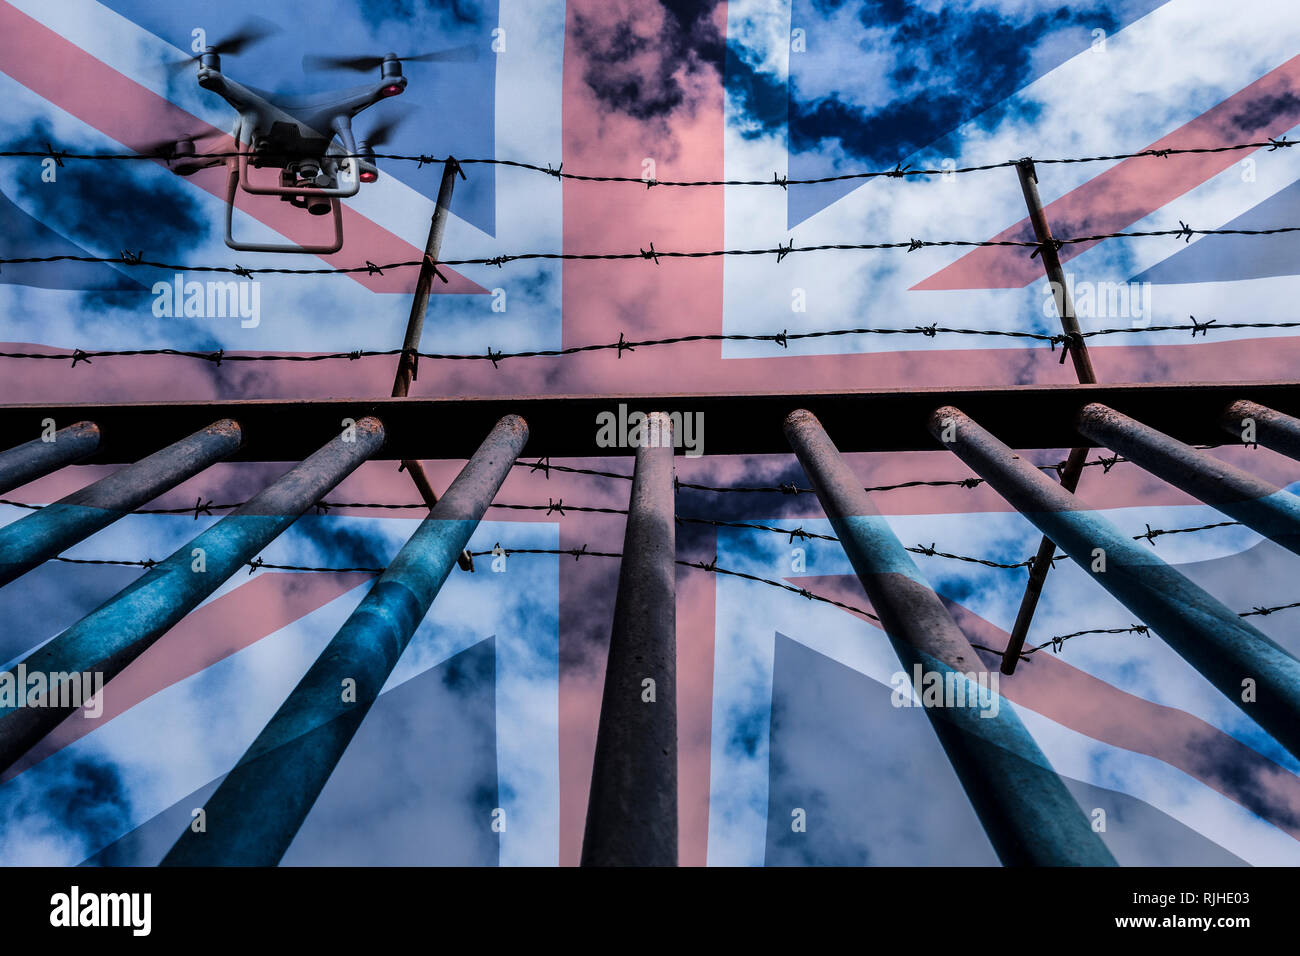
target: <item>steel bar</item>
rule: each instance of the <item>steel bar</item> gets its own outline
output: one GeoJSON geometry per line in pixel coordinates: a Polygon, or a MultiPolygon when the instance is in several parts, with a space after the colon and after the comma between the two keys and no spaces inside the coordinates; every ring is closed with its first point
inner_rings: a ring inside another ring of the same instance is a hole
{"type": "Polygon", "coordinates": [[[1036,170],[1031,159],[1018,161],[1016,168],[1036,238],[1040,245],[1037,250],[1052,288],[1062,329],[1070,338],[1066,345],[1074,365],[1078,381],[1082,383],[1095,383],[1097,379],[1077,318],[1059,256],[1038,190],[1036,170]]]}
{"type": "Polygon", "coordinates": [[[225,418],[157,452],[0,529],[0,585],[7,583],[112,523],[176,485],[236,451],[242,439],[239,423],[225,418]]]}
{"type": "Polygon", "coordinates": [[[1079,412],[1077,427],[1083,434],[1121,454],[1134,463],[1295,553],[1300,554],[1300,498],[1241,469],[1221,461],[1205,451],[1191,447],[1100,403],[1090,403],[1079,412]]]}
{"type": "Polygon", "coordinates": [[[958,706],[926,706],[926,712],[1001,861],[1007,865],[1114,865],[1114,859],[1011,707],[995,706],[997,673],[990,674],[935,592],[929,586],[815,416],[802,409],[788,416],[784,425],[789,440],[855,570],[911,684],[914,673],[950,676],[969,687],[958,706]],[[984,693],[976,692],[982,679],[984,693]],[[968,697],[980,706],[968,706],[968,697]]]}
{"type": "MultiPolygon", "coordinates": [[[[146,572],[95,611],[30,654],[16,667],[27,675],[45,675],[48,684],[58,675],[87,675],[106,684],[294,522],[305,511],[380,447],[385,433],[378,419],[363,418],[237,509],[146,572]]],[[[33,707],[21,689],[16,703],[0,702],[0,772],[8,767],[76,708],[76,704],[51,695],[33,707]]],[[[12,685],[24,684],[10,671],[12,685]]]]}
{"type": "MultiPolygon", "coordinates": [[[[1030,568],[1026,589],[1001,660],[1000,669],[1003,674],[1013,675],[1019,660],[1045,580],[1053,565],[1052,561],[1057,549],[1055,543],[1048,536],[1043,536],[1030,568]]],[[[1088,455],[1088,448],[1075,447],[1071,450],[1060,473],[1060,485],[1066,490],[1073,493],[1076,489],[1088,455]]]]}
{"type": "Polygon", "coordinates": [[[164,859],[162,865],[276,865],[284,854],[410,640],[527,440],[527,424],[515,415],[500,420],[431,511],[205,805],[206,832],[187,828],[164,859]]]}
{"type": "Polygon", "coordinates": [[[1220,423],[1224,429],[1248,444],[1256,443],[1300,461],[1300,419],[1279,412],[1254,402],[1246,401],[1237,401],[1229,405],[1220,418],[1220,423]],[[1253,435],[1248,442],[1246,435],[1253,435]]]}
{"type": "Polygon", "coordinates": [[[437,264],[457,175],[464,179],[465,175],[459,163],[449,157],[445,163],[424,252],[424,257],[413,298],[401,355],[392,393],[396,397],[407,396],[412,381],[416,376],[417,359],[415,353],[420,347],[430,291],[437,271],[437,264]]]}
{"type": "MultiPolygon", "coordinates": [[[[1096,383],[1096,377],[1086,343],[1077,320],[1069,284],[1066,280],[1038,189],[1036,169],[1032,159],[1026,158],[1017,163],[1017,171],[1023,194],[1037,240],[1041,243],[1039,253],[1054,296],[1062,329],[1071,338],[1064,344],[1072,359],[1078,381],[1082,383],[1096,383]]],[[[1002,672],[1009,675],[1014,673],[1047,575],[1052,567],[1055,545],[1048,537],[1042,537],[1001,664],[1002,672]]],[[[1072,492],[1076,489],[1086,457],[1086,448],[1073,448],[1059,477],[1063,488],[1072,492]]]]}
{"type": "Polygon", "coordinates": [[[1084,442],[1072,423],[1079,408],[1091,401],[1103,402],[1189,444],[1223,441],[1218,418],[1231,401],[1248,398],[1289,415],[1300,415],[1300,381],[1276,382],[1050,385],[996,387],[763,391],[717,394],[684,393],[290,400],[279,399],[203,402],[0,406],[0,445],[16,443],[37,432],[42,417],[71,420],[94,417],[107,438],[94,463],[132,462],[222,416],[242,422],[246,442],[232,460],[298,461],[329,437],[321,423],[373,415],[384,421],[386,440],[380,459],[468,459],[483,436],[503,415],[517,413],[530,423],[529,455],[564,457],[605,457],[631,454],[632,449],[599,445],[594,417],[603,412],[664,410],[703,415],[707,429],[701,451],[706,454],[789,454],[780,421],[793,409],[808,408],[834,434],[844,434],[842,452],[934,450],[925,426],[931,411],[940,405],[956,405],[996,427],[1000,436],[1017,448],[1069,448],[1084,442]],[[859,428],[862,421],[872,421],[871,429],[859,428]]]}
{"type": "Polygon", "coordinates": [[[950,449],[1092,576],[1100,585],[1151,628],[1182,657],[1293,754],[1300,758],[1300,662],[1238,615],[1122,532],[1075,496],[1061,488],[956,407],[940,407],[932,413],[930,431],[950,449]]]}
{"type": "MultiPolygon", "coordinates": [[[[424,252],[424,257],[414,293],[404,341],[392,392],[393,397],[405,397],[416,374],[418,360],[415,354],[422,343],[423,329],[432,282],[438,273],[437,264],[457,175],[464,179],[463,167],[449,156],[445,163],[424,252]]],[[[402,466],[410,476],[423,501],[431,509],[436,505],[438,497],[420,461],[416,459],[403,459],[402,466]]],[[[463,570],[472,570],[472,560],[467,552],[463,552],[457,560],[463,570]]]]}
{"type": "Polygon", "coordinates": [[[677,746],[675,604],[675,512],[673,470],[674,443],[672,420],[658,412],[649,414],[638,441],[610,643],[608,653],[581,858],[582,866],[676,866],[678,861],[677,746]]]}
{"type": "MultiPolygon", "coordinates": [[[[0,495],[95,453],[100,445],[101,432],[98,425],[90,421],[79,421],[74,424],[53,432],[49,441],[37,438],[0,452],[0,495]]],[[[29,418],[34,431],[43,431],[45,426],[41,423],[54,418],[50,414],[29,418]]],[[[12,441],[23,430],[6,428],[4,436],[12,441]]]]}

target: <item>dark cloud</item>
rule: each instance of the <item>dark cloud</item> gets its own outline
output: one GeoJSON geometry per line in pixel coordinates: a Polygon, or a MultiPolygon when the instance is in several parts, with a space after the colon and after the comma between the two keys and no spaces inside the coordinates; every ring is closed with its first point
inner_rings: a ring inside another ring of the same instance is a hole
{"type": "Polygon", "coordinates": [[[127,789],[115,765],[86,756],[79,756],[70,760],[56,759],[48,760],[30,769],[6,788],[9,795],[4,812],[8,828],[37,824],[54,828],[61,839],[79,841],[86,847],[97,849],[115,839],[130,825],[131,803],[127,789]]]}
{"type": "MultiPolygon", "coordinates": [[[[1120,25],[1112,12],[1096,5],[1057,8],[1021,20],[990,10],[975,10],[958,15],[949,10],[930,10],[893,0],[877,0],[860,4],[856,18],[867,29],[891,28],[890,44],[896,65],[878,81],[896,89],[895,97],[882,109],[868,110],[834,95],[816,100],[799,100],[795,74],[795,95],[790,98],[789,129],[792,150],[809,151],[836,140],[848,154],[876,163],[890,164],[994,106],[1034,78],[1033,58],[1027,54],[1052,33],[1074,29],[1080,34],[1079,49],[1086,48],[1092,28],[1114,31],[1120,25]]],[[[999,123],[1006,115],[1002,111],[981,119],[984,126],[999,123]]],[[[820,3],[825,11],[842,7],[843,3],[820,3]]]]}
{"type": "Polygon", "coordinates": [[[722,71],[726,41],[714,24],[713,15],[717,2],[692,2],[688,0],[660,0],[663,20],[658,30],[648,34],[640,28],[653,18],[646,15],[646,5],[631,8],[611,25],[601,18],[577,15],[569,39],[586,65],[584,80],[601,103],[611,110],[641,120],[662,119],[681,109],[693,109],[681,80],[681,76],[722,71]]]}
{"type": "Polygon", "coordinates": [[[1279,116],[1294,116],[1300,109],[1300,97],[1289,90],[1280,93],[1257,96],[1248,101],[1244,107],[1230,117],[1230,122],[1234,130],[1254,134],[1271,120],[1279,116]]]}
{"type": "MultiPolygon", "coordinates": [[[[194,248],[207,237],[211,224],[191,194],[191,187],[152,163],[70,163],[51,184],[34,175],[19,180],[20,193],[35,217],[75,242],[102,249],[144,251],[147,257],[166,258],[194,248]]],[[[20,140],[26,145],[16,148],[41,149],[44,143],[58,139],[42,121],[20,140]]],[[[61,147],[76,152],[95,152],[92,146],[63,142],[61,147]]]]}
{"type": "MultiPolygon", "coordinates": [[[[743,133],[753,138],[787,125],[791,152],[809,152],[835,144],[851,155],[875,165],[889,165],[977,116],[982,128],[992,128],[1010,116],[1031,120],[1037,108],[1033,103],[1003,104],[1006,98],[1035,78],[1033,51],[1042,43],[1074,52],[1087,48],[1093,28],[1114,33],[1123,23],[1106,5],[1064,5],[1027,17],[1004,16],[990,9],[958,13],[948,8],[932,10],[900,0],[867,0],[856,4],[856,19],[868,30],[887,29],[895,66],[884,76],[859,78],[860,84],[886,86],[895,94],[882,108],[867,109],[836,93],[818,99],[800,95],[798,62],[792,63],[791,88],[753,67],[748,49],[734,43],[729,47],[726,64],[727,91],[753,122],[743,133]]],[[[815,50],[818,29],[830,29],[825,20],[848,5],[844,0],[813,0],[810,21],[822,26],[807,26],[809,50],[815,50]]]]}

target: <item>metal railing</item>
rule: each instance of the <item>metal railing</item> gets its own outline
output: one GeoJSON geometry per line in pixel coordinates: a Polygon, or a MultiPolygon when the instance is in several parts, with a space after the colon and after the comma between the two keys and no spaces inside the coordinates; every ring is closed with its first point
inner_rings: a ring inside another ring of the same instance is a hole
{"type": "MultiPolygon", "coordinates": [[[[714,453],[795,452],[901,662],[970,682],[988,670],[875,506],[841,452],[947,448],[1290,752],[1300,758],[1300,662],[1216,599],[1115,527],[1068,488],[1010,449],[1102,445],[1285,547],[1300,551],[1300,498],[1187,444],[1226,436],[1300,457],[1300,382],[1240,382],[1197,385],[1078,385],[793,394],[551,397],[0,407],[0,487],[12,488],[75,462],[129,462],[125,468],[0,529],[0,586],[20,576],[217,461],[301,458],[290,470],[13,668],[55,674],[97,672],[108,682],[366,460],[468,458],[465,467],[208,802],[206,832],[186,831],[163,861],[168,864],[276,864],[284,853],[510,470],[525,451],[548,458],[632,453],[635,457],[582,856],[583,864],[675,864],[678,855],[675,663],[675,492],[672,418],[652,414],[657,440],[622,449],[596,449],[593,411],[620,403],[709,415],[714,453]],[[1257,699],[1242,702],[1244,679],[1258,682],[1257,699]]],[[[952,707],[928,710],[939,738],[1000,858],[1009,863],[1108,865],[1114,861],[1011,707],[989,721],[952,707]]],[[[54,705],[0,707],[0,771],[12,765],[76,708],[54,705]]]]}

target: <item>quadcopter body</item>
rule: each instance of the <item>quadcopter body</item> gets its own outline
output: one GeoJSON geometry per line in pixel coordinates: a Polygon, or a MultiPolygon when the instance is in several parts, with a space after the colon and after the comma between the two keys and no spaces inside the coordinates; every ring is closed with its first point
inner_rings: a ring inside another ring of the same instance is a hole
{"type": "Polygon", "coordinates": [[[234,52],[260,36],[248,33],[222,45],[208,46],[185,64],[196,60],[198,85],[221,96],[238,114],[231,135],[238,155],[203,155],[194,142],[213,133],[178,138],[156,148],[176,173],[187,176],[209,167],[226,164],[228,172],[225,242],[232,248],[246,251],[330,254],[342,248],[342,214],[340,200],[357,194],[363,184],[379,180],[374,151],[392,130],[393,122],[381,123],[359,141],[353,129],[353,118],[370,106],[404,92],[408,82],[402,71],[402,60],[460,59],[467,48],[404,58],[394,54],[346,58],[310,57],[303,60],[326,63],[326,68],[379,70],[372,82],[297,98],[282,97],[236,81],[222,71],[221,52],[234,52]],[[316,245],[244,242],[233,237],[233,209],[240,190],[250,195],[275,196],[316,216],[333,215],[334,240],[316,245]],[[278,169],[278,182],[255,182],[249,170],[278,169]]]}

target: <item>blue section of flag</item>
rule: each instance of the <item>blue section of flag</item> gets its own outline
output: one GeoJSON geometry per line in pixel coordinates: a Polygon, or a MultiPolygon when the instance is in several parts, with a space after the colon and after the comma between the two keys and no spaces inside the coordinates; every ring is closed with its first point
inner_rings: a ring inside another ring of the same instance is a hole
{"type": "MultiPolygon", "coordinates": [[[[6,263],[0,271],[0,283],[15,284],[44,288],[89,291],[142,291],[145,287],[112,267],[101,263],[65,261],[30,263],[6,263]]],[[[66,238],[26,212],[5,195],[0,192],[0,258],[33,258],[59,256],[91,257],[91,253],[66,238]]]]}
{"type": "Polygon", "coordinates": [[[778,633],[775,644],[769,757],[768,824],[765,863],[770,865],[997,865],[997,858],[921,708],[892,708],[889,688],[778,633]],[[804,812],[804,830],[796,829],[799,810],[804,812]],[[889,729],[884,733],[872,733],[870,728],[889,729]],[[924,800],[914,799],[918,790],[925,794],[924,800]]]}
{"type": "MultiPolygon", "coordinates": [[[[495,638],[488,638],[379,696],[285,856],[282,865],[497,865],[498,836],[492,830],[492,811],[497,805],[495,690],[495,638]]],[[[204,805],[221,781],[215,780],[112,843],[85,862],[90,865],[157,865],[193,819],[193,809],[204,805]]]]}
{"type": "MultiPolygon", "coordinates": [[[[1258,236],[1215,236],[1212,242],[1200,242],[1184,247],[1168,258],[1133,277],[1131,281],[1170,284],[1228,281],[1294,275],[1300,272],[1300,233],[1283,233],[1262,241],[1258,236]]],[[[1295,182],[1219,228],[1250,230],[1262,230],[1293,226],[1300,220],[1300,182],[1295,182]]]]}

